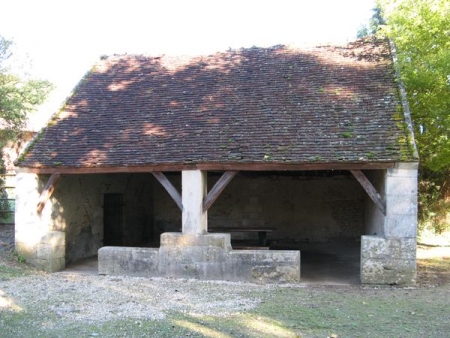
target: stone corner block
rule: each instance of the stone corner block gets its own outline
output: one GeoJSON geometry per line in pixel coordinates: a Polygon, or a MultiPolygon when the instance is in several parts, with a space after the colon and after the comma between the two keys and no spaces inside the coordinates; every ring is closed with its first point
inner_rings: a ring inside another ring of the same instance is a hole
{"type": "Polygon", "coordinates": [[[385,233],[386,238],[416,238],[417,234],[417,215],[394,215],[386,217],[385,222],[385,230],[384,235],[385,233]]]}
{"type": "Polygon", "coordinates": [[[26,261],[38,269],[48,272],[57,272],[63,270],[65,267],[65,259],[63,258],[47,259],[42,259],[36,258],[29,261],[26,261]]]}
{"type": "Polygon", "coordinates": [[[217,247],[228,251],[231,250],[231,245],[230,234],[224,234],[218,233],[210,234],[212,233],[200,234],[189,234],[173,232],[162,233],[160,239],[160,246],[163,247],[205,247],[217,247]]]}
{"type": "Polygon", "coordinates": [[[386,238],[374,236],[362,236],[361,243],[361,284],[384,284],[407,285],[415,284],[417,271],[416,266],[416,242],[415,238],[386,238]]]}

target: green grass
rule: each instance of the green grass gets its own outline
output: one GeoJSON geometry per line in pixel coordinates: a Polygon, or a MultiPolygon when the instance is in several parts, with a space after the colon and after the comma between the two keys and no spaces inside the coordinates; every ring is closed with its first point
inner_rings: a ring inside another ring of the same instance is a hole
{"type": "MultiPolygon", "coordinates": [[[[163,310],[165,318],[157,320],[117,317],[112,320],[90,323],[58,316],[55,312],[35,309],[45,309],[51,306],[43,299],[39,305],[31,303],[22,304],[18,303],[11,307],[2,306],[2,294],[14,301],[13,288],[14,279],[36,273],[25,264],[16,264],[12,266],[0,265],[0,294],[0,334],[2,338],[19,337],[185,337],[233,338],[238,337],[268,337],[273,338],[310,337],[446,337],[450,331],[450,259],[443,257],[419,260],[419,286],[406,288],[382,286],[369,287],[355,286],[294,286],[250,287],[238,296],[258,300],[257,306],[249,310],[233,311],[227,314],[202,315],[184,310],[169,309],[163,310]]],[[[190,287],[191,292],[209,292],[215,300],[223,300],[234,295],[233,285],[192,283],[190,287]]]]}
{"type": "Polygon", "coordinates": [[[20,267],[22,266],[14,266],[4,265],[0,262],[0,281],[3,280],[8,280],[14,278],[25,276],[29,275],[30,273],[26,266],[20,267]]]}
{"type": "Polygon", "coordinates": [[[231,337],[329,337],[333,335],[337,337],[445,337],[450,331],[450,314],[448,310],[450,303],[449,288],[398,289],[392,288],[330,287],[300,287],[284,288],[280,287],[261,291],[252,291],[252,296],[260,298],[264,301],[256,309],[236,313],[226,316],[202,316],[172,311],[167,312],[164,320],[120,319],[95,324],[71,322],[66,322],[62,319],[29,311],[0,313],[0,323],[3,328],[2,337],[90,337],[94,336],[105,337],[212,337],[216,338],[231,337]]]}

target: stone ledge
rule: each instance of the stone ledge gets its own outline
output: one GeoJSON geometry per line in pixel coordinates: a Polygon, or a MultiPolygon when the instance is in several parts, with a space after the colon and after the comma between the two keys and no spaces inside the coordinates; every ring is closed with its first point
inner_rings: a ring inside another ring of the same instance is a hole
{"type": "Polygon", "coordinates": [[[131,276],[154,277],[192,278],[204,280],[228,280],[260,283],[293,282],[300,282],[300,251],[239,250],[231,250],[231,244],[229,247],[229,234],[198,235],[186,235],[169,233],[161,235],[166,239],[160,248],[104,247],[98,250],[98,258],[99,274],[110,275],[126,275],[131,276]],[[198,245],[202,243],[212,243],[212,245],[198,245]]]}
{"type": "Polygon", "coordinates": [[[153,277],[157,275],[158,264],[154,264],[158,262],[158,249],[150,248],[117,247],[116,247],[103,247],[98,250],[98,266],[99,274],[104,275],[125,275],[139,277],[153,277]]]}

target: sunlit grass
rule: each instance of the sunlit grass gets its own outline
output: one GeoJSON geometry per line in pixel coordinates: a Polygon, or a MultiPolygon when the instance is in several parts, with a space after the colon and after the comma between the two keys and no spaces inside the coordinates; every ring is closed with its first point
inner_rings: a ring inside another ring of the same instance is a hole
{"type": "Polygon", "coordinates": [[[283,323],[268,317],[260,316],[255,317],[253,316],[245,316],[241,321],[245,326],[253,331],[257,335],[261,335],[280,338],[286,338],[299,337],[299,336],[287,328],[283,327],[283,323]]]}
{"type": "Polygon", "coordinates": [[[8,297],[4,291],[0,290],[0,311],[6,310],[7,311],[17,312],[21,312],[23,311],[22,307],[18,306],[10,297],[8,297]]]}
{"type": "Polygon", "coordinates": [[[174,324],[189,330],[189,331],[199,333],[205,336],[205,337],[218,338],[232,338],[232,336],[204,326],[200,324],[185,320],[173,320],[174,324]]]}

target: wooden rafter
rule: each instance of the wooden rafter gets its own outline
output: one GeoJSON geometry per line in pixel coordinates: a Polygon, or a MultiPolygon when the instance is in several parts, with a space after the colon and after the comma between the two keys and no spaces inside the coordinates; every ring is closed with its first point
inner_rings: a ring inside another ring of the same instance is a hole
{"type": "Polygon", "coordinates": [[[42,211],[47,201],[51,196],[53,192],[60,177],[60,173],[53,173],[46,184],[41,194],[40,195],[39,200],[37,206],[37,211],[39,215],[42,211]]]}
{"type": "Polygon", "coordinates": [[[205,198],[203,204],[203,211],[206,212],[211,206],[225,188],[230,182],[237,173],[237,171],[227,171],[220,178],[209,192],[205,198]]]}
{"type": "Polygon", "coordinates": [[[274,163],[209,163],[187,164],[158,164],[146,166],[128,166],[124,167],[118,166],[92,167],[88,168],[72,167],[36,168],[29,168],[23,167],[17,169],[17,172],[44,174],[52,174],[57,172],[61,174],[94,174],[117,173],[132,173],[155,172],[161,172],[165,171],[170,172],[186,170],[219,171],[294,171],[317,170],[353,170],[376,169],[386,169],[395,167],[395,162],[355,163],[340,163],[302,163],[296,164],[274,163]]]}
{"type": "Polygon", "coordinates": [[[157,179],[166,190],[175,202],[180,210],[183,211],[182,199],[181,195],[178,191],[168,179],[162,172],[152,172],[153,176],[157,179]]]}
{"type": "Polygon", "coordinates": [[[386,215],[386,207],[381,197],[375,188],[361,170],[349,170],[361,185],[372,200],[383,214],[384,215],[386,215]]]}

